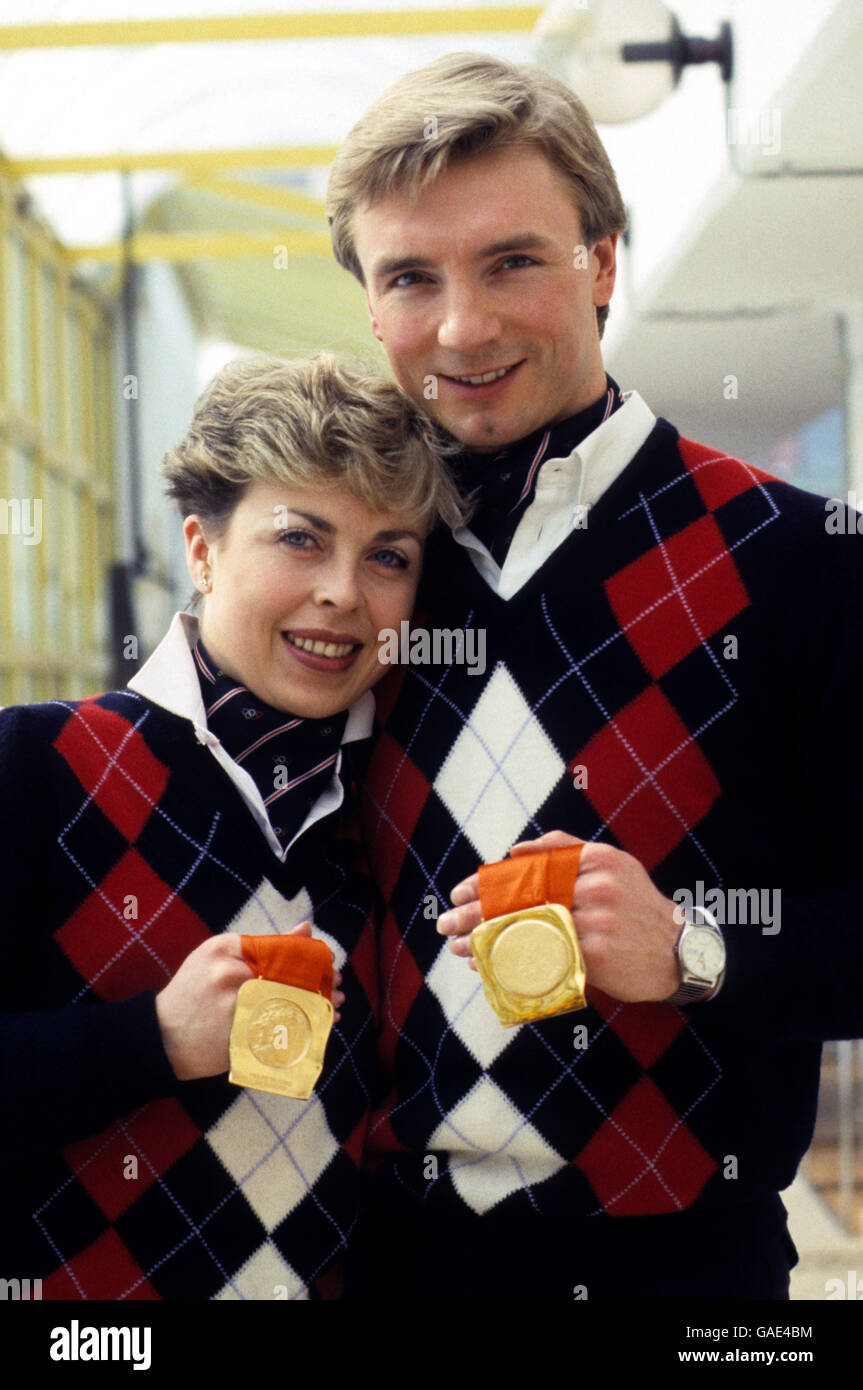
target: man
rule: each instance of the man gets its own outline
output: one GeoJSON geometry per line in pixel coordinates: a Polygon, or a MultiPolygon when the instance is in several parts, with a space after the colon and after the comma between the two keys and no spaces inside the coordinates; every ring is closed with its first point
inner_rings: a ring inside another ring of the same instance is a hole
{"type": "Polygon", "coordinates": [[[858,874],[860,751],[831,742],[855,718],[863,648],[860,541],[826,535],[824,504],[712,449],[688,441],[605,375],[599,340],[614,288],[617,238],[626,220],[613,172],[586,111],[569,90],[545,74],[482,57],[454,54],[396,82],[353,129],[332,170],[330,208],[335,255],[365,286],[372,323],[403,389],[465,446],[458,476],[477,499],[472,523],[430,550],[422,624],[451,634],[482,630],[488,646],[483,681],[459,658],[444,666],[408,665],[384,691],[383,728],[367,786],[368,825],[385,910],[381,927],[383,1099],[369,1130],[375,1172],[368,1229],[353,1287],[359,1297],[786,1297],[793,1253],[778,1192],[789,1183],[812,1135],[821,1039],[859,1034],[863,941],[858,874]],[[587,1010],[505,1030],[461,961],[478,920],[476,866],[536,847],[586,842],[571,904],[589,984],[587,1010]],[[433,920],[454,889],[455,910],[433,920]]]}

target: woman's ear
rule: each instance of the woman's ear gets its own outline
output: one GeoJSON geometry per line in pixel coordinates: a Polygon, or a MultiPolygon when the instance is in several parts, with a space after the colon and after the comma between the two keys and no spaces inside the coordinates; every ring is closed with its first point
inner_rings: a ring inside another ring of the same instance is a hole
{"type": "Polygon", "coordinates": [[[210,546],[205,535],[199,516],[193,514],[186,517],[183,524],[183,532],[185,541],[187,567],[197,590],[203,594],[209,591],[211,580],[211,561],[210,546]]]}

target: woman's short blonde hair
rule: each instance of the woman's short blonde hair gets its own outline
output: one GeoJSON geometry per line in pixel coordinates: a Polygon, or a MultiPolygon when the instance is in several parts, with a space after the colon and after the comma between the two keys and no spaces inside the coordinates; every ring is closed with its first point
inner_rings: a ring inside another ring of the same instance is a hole
{"type": "MultiPolygon", "coordinates": [[[[570,189],[580,216],[582,233],[588,248],[610,233],[625,231],[627,217],[614,172],[588,111],[568,86],[537,67],[514,65],[485,55],[455,52],[396,80],[371,106],[348,134],[332,167],[328,192],[328,211],[335,257],[364,284],[352,232],[354,211],[397,191],[413,198],[454,161],[509,146],[529,144],[540,148],[570,189]]],[[[608,305],[597,308],[600,331],[604,327],[608,305]]]]}
{"type": "Polygon", "coordinates": [[[350,369],[324,353],[307,360],[285,361],[270,357],[239,358],[222,369],[199,398],[186,436],[166,454],[161,469],[182,516],[197,514],[213,533],[221,534],[248,486],[255,481],[281,482],[307,488],[348,487],[374,512],[403,512],[430,529],[438,519],[458,526],[466,512],[446,464],[458,448],[391,381],[369,371],[350,369]]]}

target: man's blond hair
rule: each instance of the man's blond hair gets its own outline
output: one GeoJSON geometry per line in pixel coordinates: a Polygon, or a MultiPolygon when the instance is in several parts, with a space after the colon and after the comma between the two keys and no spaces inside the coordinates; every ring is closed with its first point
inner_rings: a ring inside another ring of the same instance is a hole
{"type": "MultiPolygon", "coordinates": [[[[333,165],[328,188],[328,211],[335,259],[364,283],[353,237],[353,214],[359,206],[370,206],[395,191],[413,198],[454,161],[507,147],[538,146],[568,186],[580,216],[582,235],[588,248],[607,235],[625,230],[627,217],[614,172],[588,111],[569,87],[539,68],[515,65],[484,55],[456,52],[396,80],[368,109],[347,136],[333,165]]],[[[608,305],[596,309],[600,333],[604,327],[608,305]]]]}
{"type": "Polygon", "coordinates": [[[457,526],[466,512],[446,465],[456,447],[392,382],[376,373],[346,367],[324,352],[308,360],[286,361],[269,357],[239,358],[220,370],[196,403],[193,419],[185,437],[165,455],[161,470],[182,516],[198,515],[214,534],[221,534],[248,486],[258,480],[315,489],[342,486],[352,490],[372,511],[405,513],[429,528],[439,519],[457,526]]]}

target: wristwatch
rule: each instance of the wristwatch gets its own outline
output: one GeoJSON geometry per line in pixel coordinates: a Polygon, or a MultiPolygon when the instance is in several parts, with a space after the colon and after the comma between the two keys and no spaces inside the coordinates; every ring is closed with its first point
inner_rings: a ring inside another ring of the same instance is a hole
{"type": "Polygon", "coordinates": [[[694,906],[686,912],[683,927],[673,950],[680,966],[681,984],[667,1002],[677,1005],[688,1005],[718,992],[724,978],[726,961],[725,943],[720,928],[711,913],[702,907],[694,906]]]}

